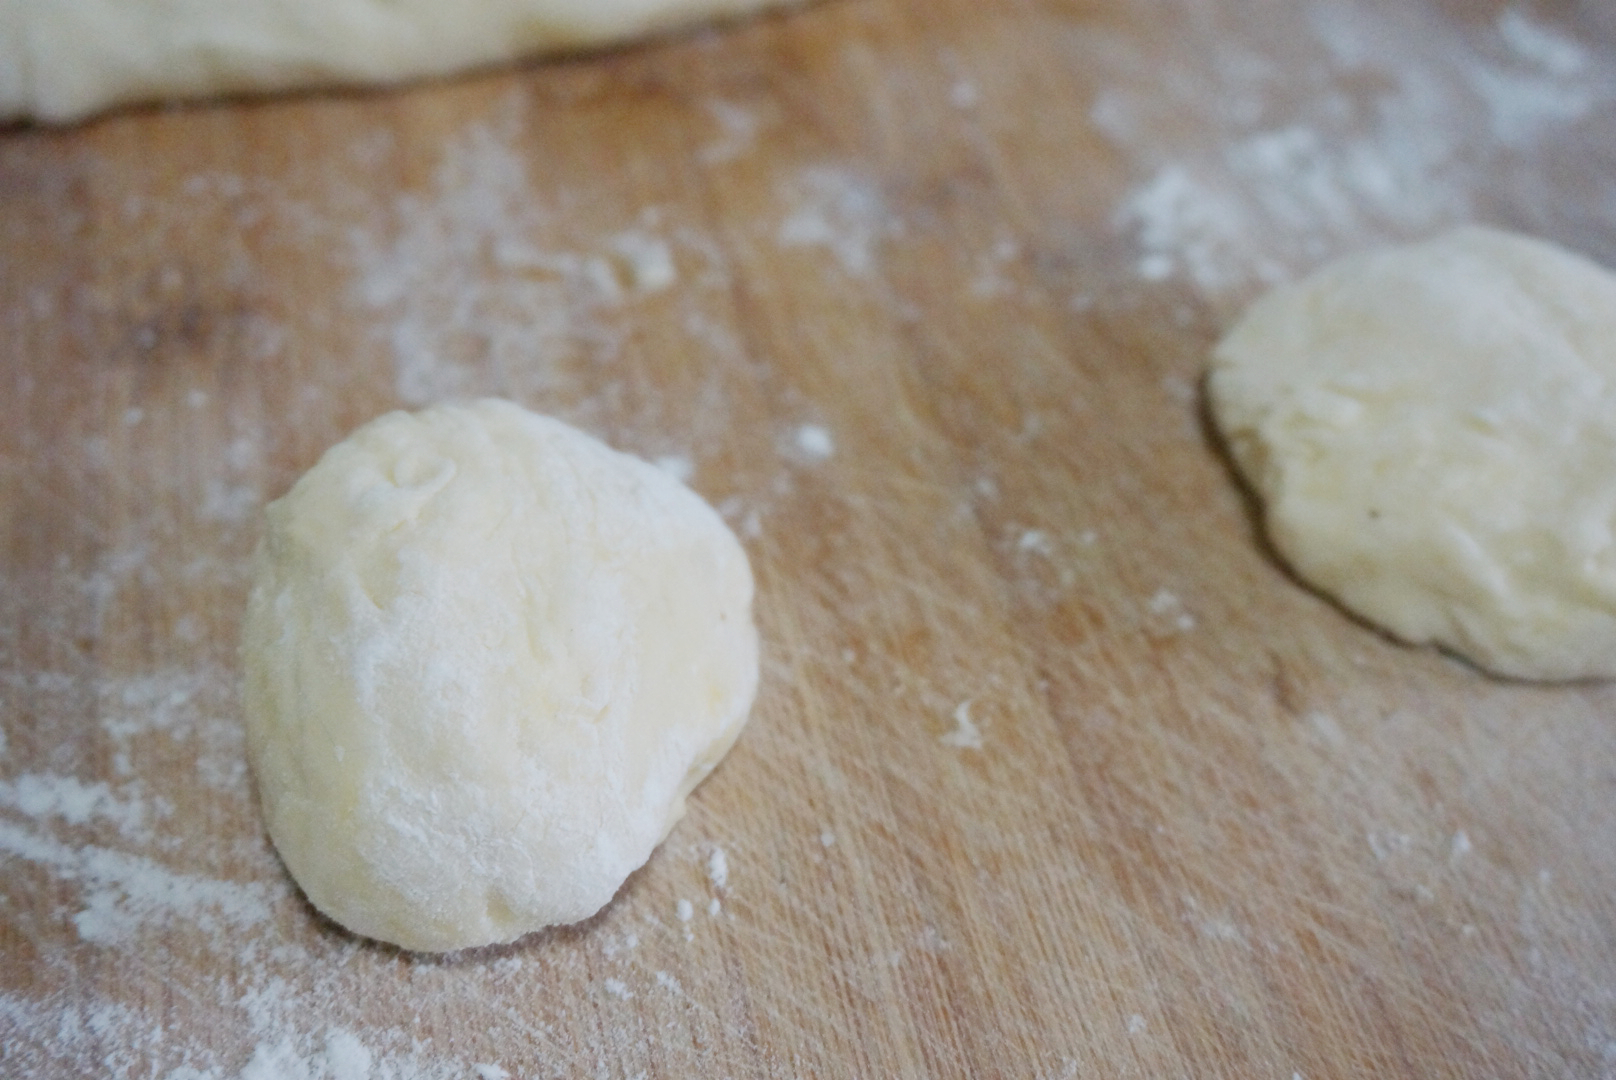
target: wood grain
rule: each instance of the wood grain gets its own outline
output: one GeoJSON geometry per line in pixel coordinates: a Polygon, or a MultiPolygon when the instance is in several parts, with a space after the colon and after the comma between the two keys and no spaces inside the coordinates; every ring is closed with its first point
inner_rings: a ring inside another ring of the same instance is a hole
{"type": "Polygon", "coordinates": [[[38,1076],[441,1076],[602,1077],[1616,1077],[1616,697],[1609,687],[1513,685],[1385,639],[1297,584],[1273,558],[1200,410],[1199,371],[1221,328],[1265,286],[1340,253],[1476,219],[1530,231],[1616,264],[1616,25],[1598,4],[1016,2],[838,0],[716,31],[393,93],[301,96],[119,114],[76,129],[0,131],[0,1075],[38,1076]],[[509,396],[649,457],[677,457],[745,539],[758,576],[765,681],[750,727],[662,849],[595,920],[470,955],[419,958],[353,939],[306,907],[265,841],[241,758],[234,647],[261,507],[355,425],[385,409],[484,392],[509,396]],[[664,245],[678,272],[671,289],[636,275],[635,244],[664,245]],[[948,738],[963,715],[981,743],[948,738]]]}

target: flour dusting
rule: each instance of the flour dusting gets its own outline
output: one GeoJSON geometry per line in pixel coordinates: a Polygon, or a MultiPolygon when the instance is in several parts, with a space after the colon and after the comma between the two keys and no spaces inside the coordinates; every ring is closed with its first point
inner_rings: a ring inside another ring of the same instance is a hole
{"type": "MultiPolygon", "coordinates": [[[[1284,279],[1375,236],[1417,236],[1473,217],[1478,209],[1472,193],[1477,166],[1495,173],[1537,169],[1537,156],[1528,156],[1545,138],[1567,132],[1616,101],[1616,81],[1595,69],[1582,45],[1516,6],[1504,9],[1489,33],[1469,42],[1429,33],[1417,8],[1370,15],[1352,6],[1314,2],[1286,15],[1296,47],[1313,49],[1317,62],[1281,97],[1270,79],[1267,58],[1237,35],[1196,41],[1212,51],[1205,60],[1164,65],[1171,75],[1145,83],[1120,70],[1091,106],[1093,125],[1149,171],[1118,206],[1114,221],[1137,244],[1136,274],[1147,283],[1183,277],[1208,294],[1284,279]],[[1200,140],[1175,137],[1175,97],[1200,110],[1215,101],[1213,122],[1200,140]]],[[[1113,68],[1118,58],[1098,54],[1095,61],[1113,68]]]]}
{"type": "Polygon", "coordinates": [[[952,730],[940,736],[940,740],[944,745],[960,749],[981,750],[984,744],[981,731],[971,714],[972,700],[966,700],[957,706],[952,717],[955,726],[952,730]]]}
{"type": "Polygon", "coordinates": [[[743,105],[720,99],[713,99],[705,103],[705,108],[720,131],[718,138],[702,147],[699,154],[701,160],[710,165],[727,163],[747,154],[753,147],[762,124],[761,118],[756,111],[743,105]]]}
{"type": "Polygon", "coordinates": [[[707,871],[709,879],[714,889],[722,890],[727,888],[729,880],[729,864],[727,854],[722,847],[714,846],[710,854],[707,864],[707,871]]]}
{"type": "Polygon", "coordinates": [[[795,448],[806,459],[817,462],[829,459],[835,452],[835,441],[829,430],[818,424],[806,424],[797,428],[794,437],[795,448]]]}
{"type": "Polygon", "coordinates": [[[803,170],[783,194],[792,208],[780,225],[776,237],[783,248],[823,248],[831,253],[849,277],[864,278],[872,276],[881,245],[903,234],[900,220],[887,208],[875,184],[842,167],[818,166],[803,170]]]}
{"type": "Polygon", "coordinates": [[[695,284],[711,285],[713,252],[690,230],[669,228],[652,207],[623,229],[558,243],[556,237],[567,231],[566,190],[546,190],[533,176],[515,144],[525,127],[521,109],[512,105],[484,123],[469,126],[445,145],[428,191],[399,196],[347,236],[355,273],[354,300],[373,322],[375,338],[392,360],[397,396],[412,405],[481,394],[521,395],[573,389],[576,365],[607,366],[620,354],[629,333],[618,314],[632,305],[674,290],[682,281],[679,245],[691,245],[700,263],[695,284]]]}
{"type": "Polygon", "coordinates": [[[138,797],[119,797],[104,780],[88,783],[75,777],[46,774],[23,774],[10,781],[0,779],[0,805],[37,820],[57,818],[69,825],[82,826],[97,818],[110,821],[125,835],[140,834],[147,815],[147,804],[138,797]]]}

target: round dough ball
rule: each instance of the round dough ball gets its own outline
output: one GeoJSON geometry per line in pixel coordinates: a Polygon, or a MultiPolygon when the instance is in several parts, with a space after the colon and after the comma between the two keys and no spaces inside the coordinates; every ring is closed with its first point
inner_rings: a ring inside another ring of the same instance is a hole
{"type": "Polygon", "coordinates": [[[1438,644],[1499,675],[1555,681],[1616,674],[1616,275],[1547,243],[1483,228],[1465,228],[1431,242],[1344,259],[1259,301],[1216,349],[1208,384],[1213,415],[1239,468],[1261,498],[1272,543],[1300,576],[1406,642],[1438,644]]]}
{"type": "Polygon", "coordinates": [[[243,633],[244,695],[248,748],[270,834],[287,867],[316,907],[354,932],[416,950],[441,951],[507,941],[540,927],[585,919],[606,904],[682,815],[685,797],[729,749],[748,713],[758,680],[758,642],[749,612],[754,585],[743,549],[713,509],[667,474],[560,423],[499,400],[380,416],[334,447],[268,511],[243,633]]]}
{"type": "Polygon", "coordinates": [[[74,121],[115,104],[337,85],[375,85],[448,74],[523,57],[619,41],[708,18],[726,17],[792,0],[0,0],[0,120],[31,118],[54,122],[74,121]]]}

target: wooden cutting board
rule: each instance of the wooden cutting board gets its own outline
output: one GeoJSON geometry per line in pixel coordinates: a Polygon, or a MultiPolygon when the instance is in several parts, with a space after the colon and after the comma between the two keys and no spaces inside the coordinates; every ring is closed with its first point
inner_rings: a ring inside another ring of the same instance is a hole
{"type": "Polygon", "coordinates": [[[1202,417],[1198,378],[1211,343],[1260,289],[1347,251],[1481,220],[1543,235],[1616,265],[1616,21],[1604,3],[1333,2],[837,0],[732,27],[400,92],[322,95],[123,113],[71,130],[0,131],[0,1075],[142,1078],[719,1077],[1616,1077],[1616,695],[1608,686],[1515,686],[1382,637],[1299,585],[1275,560],[1202,417]],[[678,470],[728,517],[752,554],[767,659],[752,724],[664,846],[596,919],[469,955],[421,958],[351,938],[307,907],[265,841],[242,755],[234,646],[262,507],[349,429],[383,410],[476,393],[509,396],[678,470]]]}

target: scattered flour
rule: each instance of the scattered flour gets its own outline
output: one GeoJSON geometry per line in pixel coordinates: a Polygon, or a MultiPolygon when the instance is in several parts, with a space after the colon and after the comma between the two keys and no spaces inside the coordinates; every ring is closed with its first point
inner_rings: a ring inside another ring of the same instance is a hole
{"type": "Polygon", "coordinates": [[[1186,632],[1193,629],[1197,623],[1194,616],[1185,610],[1181,599],[1175,593],[1163,587],[1152,595],[1146,605],[1152,614],[1169,618],[1177,630],[1186,632]]]}
{"type": "Polygon", "coordinates": [[[25,774],[10,780],[0,780],[0,805],[37,820],[57,818],[71,826],[84,826],[94,819],[110,820],[125,835],[141,834],[147,815],[146,803],[137,797],[116,797],[105,781],[87,783],[74,777],[45,774],[25,774]]]}
{"type": "MultiPolygon", "coordinates": [[[[456,1050],[422,1043],[407,999],[399,1009],[367,992],[377,973],[395,962],[345,936],[284,934],[285,926],[307,923],[307,912],[260,833],[245,770],[231,669],[205,662],[121,678],[96,669],[37,671],[17,667],[6,623],[0,620],[0,717],[49,716],[32,745],[16,739],[0,763],[0,900],[10,931],[24,935],[45,985],[7,979],[0,993],[0,1071],[10,1080],[92,1075],[110,1080],[451,1080],[475,1071],[456,1050]],[[177,801],[186,803],[186,820],[212,819],[225,827],[171,832],[177,801]],[[96,761],[119,762],[116,781],[101,777],[96,761]],[[50,896],[43,906],[21,898],[50,896]]],[[[466,1014],[486,1014],[532,977],[520,953],[472,967],[417,966],[413,977],[427,995],[456,1002],[466,1014]]],[[[544,1076],[590,1074],[598,1050],[580,1050],[562,1030],[519,1029],[495,1016],[505,1039],[533,1045],[556,1066],[544,1076]]],[[[110,594],[113,613],[134,587],[119,580],[110,594]]],[[[56,591],[62,604],[83,603],[80,590],[56,591]]],[[[638,965],[620,953],[625,988],[638,965]]],[[[618,934],[584,946],[597,954],[618,934]]],[[[0,588],[0,606],[16,595],[0,588]]]]}
{"type": "Polygon", "coordinates": [[[1588,69],[1589,61],[1587,51],[1578,43],[1555,30],[1532,21],[1521,9],[1512,7],[1504,10],[1498,17],[1497,24],[1498,32],[1506,44],[1521,58],[1548,75],[1563,79],[1569,79],[1582,74],[1588,69]]]}
{"type": "Polygon", "coordinates": [[[958,79],[951,85],[949,93],[949,101],[953,107],[963,110],[970,110],[976,108],[981,102],[981,92],[975,83],[966,79],[958,79]]]}
{"type": "Polygon", "coordinates": [[[1222,293],[1284,278],[1368,237],[1421,233],[1473,217],[1472,178],[1480,167],[1495,175],[1529,171],[1538,190],[1552,191],[1556,180],[1533,149],[1547,136],[1567,131],[1616,101],[1616,81],[1590,63],[1585,47],[1515,6],[1504,9],[1485,40],[1459,41],[1429,31],[1427,14],[1412,8],[1368,16],[1356,6],[1315,1],[1286,12],[1288,39],[1316,52],[1318,58],[1285,103],[1272,92],[1271,63],[1248,34],[1197,35],[1196,47],[1212,50],[1199,61],[1157,65],[1172,74],[1146,83],[1116,68],[1120,55],[1092,58],[1114,74],[1090,109],[1093,124],[1149,173],[1122,199],[1115,222],[1138,246],[1136,273],[1148,283],[1183,277],[1207,294],[1222,293]],[[1178,121],[1174,104],[1193,102],[1198,114],[1208,101],[1220,103],[1199,141],[1173,137],[1178,121]]]}
{"type": "Polygon", "coordinates": [[[762,123],[758,113],[742,105],[719,99],[706,101],[704,106],[721,131],[719,137],[699,150],[699,159],[709,165],[722,164],[744,156],[753,148],[762,123]]]}
{"type": "Polygon", "coordinates": [[[654,210],[645,211],[636,225],[562,249],[547,239],[564,230],[565,191],[547,192],[531,175],[515,144],[524,126],[521,107],[513,104],[484,124],[469,126],[445,146],[429,192],[400,196],[348,234],[358,307],[373,319],[375,337],[391,357],[398,396],[409,405],[487,393],[516,396],[600,386],[600,379],[579,383],[578,364],[607,365],[618,356],[630,332],[616,311],[639,299],[667,292],[681,281],[675,239],[694,246],[708,263],[716,256],[694,233],[665,229],[654,210]]]}
{"type": "Polygon", "coordinates": [[[707,863],[707,873],[713,888],[721,890],[727,888],[729,879],[729,866],[726,851],[721,847],[715,846],[712,850],[707,863]]]}
{"type": "MultiPolygon", "coordinates": [[[[314,1053],[303,1053],[289,1040],[259,1044],[247,1065],[239,1075],[239,1080],[371,1080],[375,1075],[375,1059],[369,1049],[353,1033],[337,1028],[327,1030],[323,1047],[314,1053]]],[[[210,1074],[192,1073],[199,1078],[210,1074]]]]}
{"type": "Polygon", "coordinates": [[[1031,529],[1023,532],[1017,543],[1018,550],[1023,552],[1036,554],[1046,557],[1051,557],[1054,553],[1054,547],[1049,535],[1041,530],[1031,529]]]}
{"type": "Polygon", "coordinates": [[[620,266],[620,276],[629,291],[645,294],[659,293],[673,286],[677,280],[678,274],[671,248],[666,240],[641,230],[629,230],[613,236],[608,242],[609,249],[617,256],[620,266]]]}
{"type": "Polygon", "coordinates": [[[58,879],[82,886],[82,908],[70,918],[82,940],[99,944],[130,944],[149,933],[179,922],[195,927],[222,941],[222,936],[269,920],[272,901],[288,893],[284,886],[255,883],[241,884],[170,870],[149,857],[96,846],[74,847],[0,820],[0,853],[52,871],[58,879]]]}
{"type": "Polygon", "coordinates": [[[1365,839],[1376,861],[1383,861],[1408,854],[1414,849],[1415,843],[1413,837],[1408,834],[1389,830],[1371,829],[1366,832],[1365,839]]]}
{"type": "Polygon", "coordinates": [[[811,461],[825,461],[835,454],[835,442],[830,432],[825,427],[815,424],[804,424],[797,428],[794,438],[795,447],[804,457],[811,461]]]}
{"type": "Polygon", "coordinates": [[[377,317],[376,331],[391,354],[398,397],[412,405],[481,392],[520,373],[542,381],[547,364],[534,371],[535,359],[572,356],[585,341],[614,353],[618,342],[591,318],[594,311],[619,301],[623,290],[609,257],[549,250],[530,241],[548,223],[548,211],[536,203],[524,163],[510,143],[518,118],[508,115],[492,126],[470,128],[445,147],[431,194],[400,196],[382,219],[351,234],[359,301],[377,317]]]}
{"type": "Polygon", "coordinates": [[[989,299],[1014,294],[1016,284],[1006,271],[1010,265],[1022,256],[1022,246],[1012,238],[1002,237],[985,253],[977,256],[974,276],[969,286],[970,295],[978,299],[989,299]]]}
{"type": "Polygon", "coordinates": [[[694,908],[692,902],[687,899],[682,898],[677,901],[676,908],[676,915],[680,922],[687,923],[694,917],[694,908]]]}
{"type": "Polygon", "coordinates": [[[984,744],[981,731],[971,716],[972,700],[966,700],[958,705],[953,713],[954,729],[940,736],[940,741],[945,745],[960,749],[982,750],[984,744]]]}
{"type": "Polygon", "coordinates": [[[1337,722],[1332,716],[1324,712],[1315,710],[1309,712],[1305,718],[1308,725],[1321,742],[1331,749],[1341,749],[1346,743],[1346,736],[1337,722]]]}
{"type": "Polygon", "coordinates": [[[873,274],[879,246],[903,234],[900,221],[888,210],[874,184],[844,169],[817,165],[803,170],[784,194],[792,209],[779,227],[776,240],[784,248],[822,248],[832,253],[848,276],[865,279],[873,274]]]}

